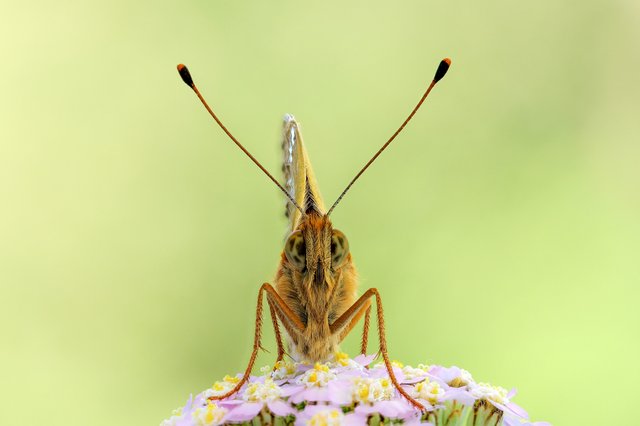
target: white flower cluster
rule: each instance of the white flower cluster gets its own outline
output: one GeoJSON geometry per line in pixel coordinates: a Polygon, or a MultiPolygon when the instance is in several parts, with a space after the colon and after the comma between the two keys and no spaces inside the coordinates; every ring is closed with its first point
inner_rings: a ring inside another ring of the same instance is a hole
{"type": "Polygon", "coordinates": [[[306,365],[289,361],[280,361],[275,366],[262,368],[260,376],[253,376],[233,394],[224,399],[217,399],[233,390],[241,380],[241,376],[226,376],[173,412],[170,418],[162,422],[160,426],[213,426],[225,424],[276,424],[300,426],[305,425],[321,426],[346,425],[362,426],[371,424],[401,423],[408,426],[413,425],[499,426],[550,425],[543,422],[531,423],[526,412],[511,401],[515,393],[498,386],[474,381],[470,373],[457,367],[447,368],[435,365],[405,366],[397,362],[391,362],[396,384],[383,363],[369,366],[373,357],[362,356],[352,359],[343,353],[337,353],[325,364],[306,365]]]}

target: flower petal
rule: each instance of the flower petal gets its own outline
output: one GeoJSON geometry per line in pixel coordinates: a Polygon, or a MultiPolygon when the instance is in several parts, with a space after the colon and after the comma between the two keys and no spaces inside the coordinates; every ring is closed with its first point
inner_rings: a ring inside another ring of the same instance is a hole
{"type": "Polygon", "coordinates": [[[304,401],[321,402],[325,402],[330,401],[329,388],[327,387],[323,388],[313,387],[311,388],[305,388],[300,392],[295,394],[290,397],[290,401],[295,404],[298,404],[304,401]]]}
{"type": "Polygon", "coordinates": [[[476,399],[469,392],[464,389],[460,388],[451,388],[445,392],[444,400],[455,400],[464,405],[471,406],[473,405],[476,399]]]}
{"type": "Polygon", "coordinates": [[[523,419],[528,419],[528,413],[521,407],[514,403],[510,402],[503,404],[497,402],[492,400],[489,400],[490,403],[507,414],[510,414],[523,419]]]}
{"type": "Polygon", "coordinates": [[[346,415],[345,416],[343,420],[345,426],[364,426],[368,425],[368,419],[367,417],[357,413],[350,413],[346,415]]]}
{"type": "Polygon", "coordinates": [[[241,422],[248,421],[254,418],[262,409],[264,405],[263,403],[251,402],[245,402],[244,404],[238,405],[235,409],[231,410],[227,417],[227,420],[241,422]]]}
{"type": "Polygon", "coordinates": [[[306,388],[304,387],[306,386],[302,385],[289,384],[287,385],[282,386],[282,397],[288,397],[295,394],[300,392],[306,388]]]}
{"type": "Polygon", "coordinates": [[[330,382],[328,386],[328,391],[329,401],[333,404],[339,406],[348,405],[352,403],[352,390],[353,384],[351,381],[343,380],[335,380],[330,382]]]}
{"type": "Polygon", "coordinates": [[[386,417],[393,418],[402,418],[411,416],[414,412],[414,409],[410,406],[402,401],[394,400],[396,401],[384,401],[378,402],[374,405],[378,410],[380,414],[386,417]]]}
{"type": "Polygon", "coordinates": [[[512,412],[520,417],[527,419],[528,419],[529,416],[526,410],[525,410],[517,404],[513,402],[507,402],[509,403],[505,404],[507,408],[511,410],[512,412]]]}
{"type": "Polygon", "coordinates": [[[277,416],[285,416],[296,413],[296,411],[291,405],[286,403],[282,401],[277,400],[275,401],[270,401],[266,403],[270,411],[277,416]]]}
{"type": "Polygon", "coordinates": [[[373,362],[379,354],[375,353],[374,354],[368,355],[361,354],[352,359],[363,366],[367,366],[373,362]]]}

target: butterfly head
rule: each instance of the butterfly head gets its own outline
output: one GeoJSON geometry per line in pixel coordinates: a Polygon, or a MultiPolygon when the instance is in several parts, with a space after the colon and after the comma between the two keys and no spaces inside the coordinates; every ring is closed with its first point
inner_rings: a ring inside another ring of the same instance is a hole
{"type": "Polygon", "coordinates": [[[349,245],[345,236],[341,231],[334,229],[328,216],[321,214],[314,210],[310,210],[302,217],[297,229],[292,232],[286,240],[284,250],[288,265],[301,279],[305,288],[313,288],[320,289],[326,286],[330,288],[335,285],[336,277],[340,272],[342,267],[350,261],[349,245]]]}

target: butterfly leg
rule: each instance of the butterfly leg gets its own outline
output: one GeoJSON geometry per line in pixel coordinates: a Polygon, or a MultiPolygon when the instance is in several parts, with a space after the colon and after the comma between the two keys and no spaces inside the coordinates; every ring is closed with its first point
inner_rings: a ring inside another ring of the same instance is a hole
{"type": "Polygon", "coordinates": [[[282,340],[282,335],[279,328],[278,319],[279,319],[293,341],[297,343],[299,336],[304,329],[304,325],[297,316],[280,297],[276,292],[273,296],[270,292],[267,296],[267,300],[269,304],[278,348],[278,356],[276,362],[281,361],[286,353],[282,340]]]}
{"type": "Polygon", "coordinates": [[[371,306],[369,306],[366,311],[364,320],[364,324],[361,343],[361,354],[366,355],[367,351],[369,332],[370,317],[371,311],[371,306]]]}
{"type": "Polygon", "coordinates": [[[378,324],[379,347],[386,369],[393,384],[397,391],[405,398],[416,408],[422,411],[425,410],[424,406],[414,399],[401,387],[396,378],[390,361],[388,355],[385,331],[383,310],[382,305],[381,298],[376,288],[370,288],[346,311],[330,325],[331,332],[343,337],[343,333],[347,332],[353,327],[352,322],[361,317],[365,306],[370,306],[371,303],[370,298],[375,298],[376,304],[378,324]]]}
{"type": "Polygon", "coordinates": [[[219,400],[224,399],[238,392],[248,380],[255,363],[258,353],[261,347],[262,318],[263,304],[263,293],[266,293],[267,300],[269,305],[273,323],[278,341],[278,357],[284,354],[284,349],[281,342],[281,338],[275,314],[281,313],[287,320],[282,322],[288,330],[300,332],[304,329],[302,322],[298,319],[290,308],[286,304],[270,284],[264,283],[260,288],[257,301],[253,349],[249,362],[243,376],[237,384],[228,392],[222,395],[209,397],[210,400],[219,400]]]}
{"type": "Polygon", "coordinates": [[[280,330],[278,322],[278,317],[275,309],[274,302],[267,296],[267,301],[269,305],[271,320],[272,318],[272,323],[274,330],[275,337],[277,345],[277,354],[276,365],[273,366],[275,370],[277,363],[283,359],[285,352],[283,344],[280,330]]]}
{"type": "MultiPolygon", "coordinates": [[[[360,306],[355,314],[349,321],[348,325],[341,330],[340,333],[339,342],[342,342],[360,320],[364,313],[364,324],[361,343],[361,349],[360,353],[366,355],[368,343],[369,328],[371,308],[371,300],[367,299],[364,305],[360,306]]],[[[336,324],[337,320],[333,322],[336,324]]]]}

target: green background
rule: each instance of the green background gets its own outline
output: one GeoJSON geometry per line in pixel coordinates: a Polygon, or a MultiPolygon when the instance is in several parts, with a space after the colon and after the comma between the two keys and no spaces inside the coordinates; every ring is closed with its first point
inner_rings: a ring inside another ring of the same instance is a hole
{"type": "MultiPolygon", "coordinates": [[[[635,0],[544,1],[328,1],[62,2],[6,2],[1,5],[0,143],[1,424],[153,425],[223,375],[243,370],[250,352],[255,300],[258,285],[274,277],[285,229],[283,196],[222,134],[177,75],[176,63],[188,63],[198,85],[232,131],[272,171],[280,173],[279,133],[282,114],[292,112],[299,120],[326,202],[332,202],[348,181],[405,118],[432,77],[439,60],[449,55],[454,63],[414,121],[354,187],[331,218],[347,236],[362,278],[361,288],[378,287],[383,295],[391,357],[410,364],[426,362],[465,367],[478,380],[520,389],[516,399],[534,418],[562,425],[625,423],[634,409],[639,375],[640,189],[639,147],[640,4],[635,0]]],[[[272,362],[275,346],[269,333],[265,345],[273,351],[259,358],[258,366],[272,362]]],[[[355,355],[358,337],[352,336],[345,348],[355,355]]]]}

